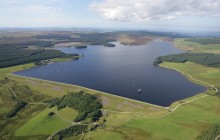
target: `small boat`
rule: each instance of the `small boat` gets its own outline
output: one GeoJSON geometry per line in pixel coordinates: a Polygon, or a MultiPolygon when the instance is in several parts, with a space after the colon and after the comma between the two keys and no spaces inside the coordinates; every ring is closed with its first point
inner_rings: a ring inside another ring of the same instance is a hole
{"type": "Polygon", "coordinates": [[[141,87],[140,89],[137,90],[138,93],[141,93],[142,91],[141,87]]]}

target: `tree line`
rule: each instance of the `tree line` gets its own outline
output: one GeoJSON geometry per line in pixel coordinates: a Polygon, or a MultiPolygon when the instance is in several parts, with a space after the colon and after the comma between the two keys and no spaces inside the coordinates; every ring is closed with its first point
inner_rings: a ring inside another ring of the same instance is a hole
{"type": "Polygon", "coordinates": [[[16,104],[13,109],[9,110],[11,111],[7,113],[6,116],[8,118],[12,118],[13,117],[27,105],[29,103],[23,102],[25,101],[18,100],[16,104]]]}
{"type": "Polygon", "coordinates": [[[214,44],[220,44],[220,39],[218,38],[189,38],[191,39],[187,39],[183,40],[186,41],[198,43],[203,45],[214,44]]]}
{"type": "Polygon", "coordinates": [[[163,62],[170,62],[183,63],[188,61],[192,62],[206,66],[211,67],[216,67],[220,68],[220,55],[218,54],[202,53],[182,53],[180,54],[174,54],[165,56],[161,56],[155,59],[157,60],[154,61],[154,65],[157,65],[163,62]]]}
{"type": "MultiPolygon", "coordinates": [[[[2,68],[12,66],[28,63],[32,62],[45,60],[54,58],[65,57],[72,57],[72,55],[70,54],[66,54],[60,51],[56,50],[44,50],[42,51],[36,51],[32,53],[26,54],[26,51],[22,52],[26,55],[19,54],[18,58],[14,58],[9,60],[3,61],[0,62],[0,68],[2,68]]],[[[10,55],[12,55],[17,52],[15,52],[10,55]]],[[[0,52],[0,56],[1,54],[3,52],[0,52]]]]}

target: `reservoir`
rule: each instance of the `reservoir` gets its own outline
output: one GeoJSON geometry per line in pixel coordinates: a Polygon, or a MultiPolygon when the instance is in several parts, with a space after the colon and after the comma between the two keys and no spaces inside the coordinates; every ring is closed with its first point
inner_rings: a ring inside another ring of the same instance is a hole
{"type": "Polygon", "coordinates": [[[60,82],[77,85],[121,96],[145,102],[162,106],[169,106],[172,102],[193,96],[206,90],[206,88],[191,82],[179,73],[175,71],[162,68],[152,65],[155,58],[159,56],[171,54],[182,53],[183,51],[174,47],[172,43],[159,40],[156,40],[145,45],[137,46],[129,46],[123,45],[117,42],[115,47],[109,47],[89,45],[87,48],[82,49],[78,49],[74,47],[66,48],[57,48],[66,53],[76,53],[85,55],[78,60],[51,64],[17,72],[14,74],[30,77],[60,82]],[[141,90],[141,92],[137,92],[141,90]]]}

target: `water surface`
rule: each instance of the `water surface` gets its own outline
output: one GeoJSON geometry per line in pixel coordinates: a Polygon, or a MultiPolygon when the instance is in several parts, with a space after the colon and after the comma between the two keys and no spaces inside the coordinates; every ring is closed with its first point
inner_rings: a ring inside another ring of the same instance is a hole
{"type": "Polygon", "coordinates": [[[206,88],[189,81],[179,73],[172,70],[165,69],[154,66],[153,63],[156,57],[163,55],[178,53],[184,52],[174,47],[171,43],[157,40],[146,45],[140,46],[128,46],[122,45],[116,42],[116,47],[90,46],[84,49],[77,49],[73,47],[69,48],[60,48],[63,52],[84,54],[86,56],[78,60],[53,64],[30,69],[18,72],[15,74],[48,80],[78,85],[93,89],[102,91],[121,96],[154,104],[164,106],[169,106],[172,102],[190,97],[196,94],[203,92],[206,88]],[[143,89],[141,93],[136,92],[139,88],[143,89]]]}

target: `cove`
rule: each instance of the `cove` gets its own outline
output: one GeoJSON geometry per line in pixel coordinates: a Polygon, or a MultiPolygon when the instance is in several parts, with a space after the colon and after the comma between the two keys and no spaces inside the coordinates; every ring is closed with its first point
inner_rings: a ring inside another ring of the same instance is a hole
{"type": "Polygon", "coordinates": [[[155,40],[145,45],[139,46],[128,46],[115,42],[116,47],[109,47],[89,45],[87,48],[82,49],[78,49],[74,47],[68,48],[57,48],[66,53],[74,53],[83,54],[84,57],[77,60],[66,62],[56,63],[25,70],[18,72],[14,73],[18,75],[47,80],[60,82],[77,85],[121,96],[145,102],[162,106],[168,106],[175,101],[184,99],[205,91],[205,87],[196,84],[188,80],[178,72],[171,70],[161,68],[153,65],[153,61],[159,56],[184,52],[174,47],[172,43],[159,40],[155,40]],[[142,89],[142,93],[138,93],[138,89],[142,89]]]}

